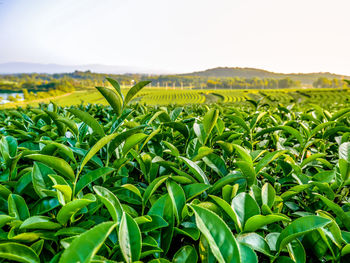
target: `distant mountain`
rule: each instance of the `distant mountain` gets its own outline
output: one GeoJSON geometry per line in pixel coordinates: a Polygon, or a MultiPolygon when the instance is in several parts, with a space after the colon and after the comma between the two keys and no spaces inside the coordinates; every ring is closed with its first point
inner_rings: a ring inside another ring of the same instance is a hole
{"type": "Polygon", "coordinates": [[[311,84],[317,79],[321,77],[330,78],[336,78],[340,79],[344,78],[346,79],[350,79],[350,76],[345,76],[326,72],[312,73],[288,73],[288,74],[272,72],[260,69],[251,68],[229,67],[216,67],[218,68],[209,69],[202,71],[195,72],[191,73],[183,74],[181,75],[190,76],[195,76],[213,78],[225,78],[229,77],[250,78],[255,78],[253,77],[262,78],[278,78],[276,79],[285,78],[289,78],[300,81],[305,84],[311,84]]]}
{"type": "MultiPolygon", "coordinates": [[[[146,74],[167,75],[171,73],[162,70],[125,66],[117,66],[97,64],[79,65],[42,64],[38,63],[11,62],[9,63],[0,63],[0,74],[36,73],[46,73],[50,74],[59,73],[70,73],[77,70],[82,71],[90,71],[95,73],[116,74],[125,74],[129,73],[134,74],[146,74]]],[[[313,73],[290,73],[288,74],[271,72],[266,70],[251,68],[229,67],[218,67],[201,71],[183,74],[175,74],[175,76],[197,76],[207,78],[222,78],[235,77],[251,79],[255,77],[260,78],[274,78],[279,79],[288,77],[294,80],[297,80],[304,84],[311,84],[320,77],[344,79],[350,79],[350,76],[342,76],[342,75],[325,72],[313,73]]]]}
{"type": "Polygon", "coordinates": [[[119,74],[123,74],[130,73],[134,74],[138,73],[143,74],[164,74],[168,72],[159,70],[142,68],[125,66],[117,66],[97,64],[79,65],[71,65],[49,64],[32,63],[18,62],[11,62],[9,63],[0,63],[0,74],[6,74],[29,73],[46,73],[50,74],[57,73],[68,73],[73,72],[76,70],[82,71],[86,71],[90,70],[92,72],[98,73],[119,74]]]}

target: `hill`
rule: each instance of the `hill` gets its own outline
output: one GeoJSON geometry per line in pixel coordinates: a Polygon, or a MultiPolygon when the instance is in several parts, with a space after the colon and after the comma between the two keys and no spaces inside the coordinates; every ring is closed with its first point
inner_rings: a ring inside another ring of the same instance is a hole
{"type": "Polygon", "coordinates": [[[278,73],[272,72],[265,70],[253,68],[228,67],[227,67],[216,67],[218,68],[208,69],[203,71],[193,72],[194,73],[181,74],[184,76],[194,76],[212,78],[234,78],[232,77],[246,78],[250,79],[255,77],[260,78],[272,78],[276,79],[289,78],[299,81],[304,84],[312,84],[316,80],[321,77],[333,79],[333,78],[340,79],[347,78],[345,79],[350,79],[350,76],[345,76],[331,73],[327,72],[309,73],[288,73],[286,74],[282,73],[278,73]]]}

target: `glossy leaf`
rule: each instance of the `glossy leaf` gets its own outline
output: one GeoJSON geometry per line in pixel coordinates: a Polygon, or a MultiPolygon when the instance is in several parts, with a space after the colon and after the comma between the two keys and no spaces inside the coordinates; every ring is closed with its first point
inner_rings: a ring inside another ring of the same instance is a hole
{"type": "Polygon", "coordinates": [[[282,249],[290,242],[296,238],[309,232],[321,227],[323,227],[332,222],[331,221],[331,220],[321,217],[317,216],[310,215],[312,216],[307,216],[299,218],[294,221],[287,226],[281,233],[276,242],[277,251],[282,249]]]}
{"type": "Polygon", "coordinates": [[[26,158],[29,158],[33,160],[41,162],[60,173],[63,176],[73,181],[74,181],[75,177],[74,171],[73,170],[69,164],[64,160],[60,158],[52,156],[37,154],[30,154],[32,155],[27,155],[26,158]]]}
{"type": "Polygon", "coordinates": [[[71,262],[77,262],[86,263],[91,261],[94,256],[98,251],[105,241],[108,236],[113,230],[117,224],[113,222],[104,222],[83,233],[75,238],[69,246],[63,253],[59,261],[60,263],[71,262]]]}
{"type": "Polygon", "coordinates": [[[201,232],[207,239],[211,250],[216,258],[220,263],[227,262],[240,262],[240,254],[239,250],[238,245],[231,231],[222,219],[214,213],[207,209],[194,205],[188,205],[193,210],[195,214],[196,222],[197,226],[201,232]]]}
{"type": "Polygon", "coordinates": [[[133,262],[139,260],[141,253],[141,246],[142,242],[140,229],[137,224],[128,214],[124,212],[122,218],[119,228],[118,234],[120,247],[125,261],[128,262],[133,262]]]}

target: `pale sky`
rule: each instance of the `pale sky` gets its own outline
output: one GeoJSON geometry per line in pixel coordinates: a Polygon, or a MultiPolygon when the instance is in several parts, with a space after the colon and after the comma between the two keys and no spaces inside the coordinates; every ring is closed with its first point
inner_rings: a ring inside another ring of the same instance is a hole
{"type": "Polygon", "coordinates": [[[0,63],[12,62],[56,63],[65,65],[88,64],[101,64],[156,69],[171,72],[186,72],[221,66],[238,67],[255,67],[280,72],[314,72],[325,71],[350,75],[350,0],[172,0],[0,0],[0,63]]]}

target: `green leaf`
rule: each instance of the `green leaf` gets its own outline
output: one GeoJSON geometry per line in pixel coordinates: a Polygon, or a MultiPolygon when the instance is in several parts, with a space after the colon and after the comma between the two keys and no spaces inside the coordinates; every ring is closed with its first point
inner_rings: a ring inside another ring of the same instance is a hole
{"type": "Polygon", "coordinates": [[[55,142],[56,141],[42,140],[41,139],[40,143],[44,143],[46,145],[52,145],[56,147],[63,153],[68,157],[74,162],[76,162],[76,160],[74,156],[73,151],[67,146],[63,144],[55,142]]]}
{"type": "Polygon", "coordinates": [[[45,164],[46,165],[55,170],[65,177],[73,181],[74,181],[75,177],[74,172],[70,165],[64,160],[60,158],[52,156],[45,155],[39,154],[31,154],[26,156],[26,158],[29,158],[33,160],[38,161],[45,164]]]}
{"type": "Polygon", "coordinates": [[[118,134],[111,134],[102,138],[97,142],[95,144],[89,151],[84,158],[81,163],[79,173],[81,172],[83,168],[92,157],[103,147],[109,142],[115,138],[118,134]]]}
{"type": "Polygon", "coordinates": [[[267,133],[273,132],[275,131],[282,130],[290,134],[296,138],[301,145],[303,144],[304,140],[299,131],[289,126],[276,126],[278,127],[273,127],[265,129],[257,133],[256,136],[257,138],[267,133]]]}
{"type": "Polygon", "coordinates": [[[70,201],[71,201],[72,197],[72,190],[70,186],[68,185],[54,185],[53,188],[57,190],[62,194],[60,195],[58,195],[58,197],[60,201],[63,205],[70,201]]]}
{"type": "Polygon", "coordinates": [[[101,87],[97,86],[96,88],[103,96],[108,102],[111,106],[117,115],[118,116],[120,116],[122,111],[122,99],[119,93],[117,93],[110,89],[105,87],[101,87]]]}
{"type": "Polygon", "coordinates": [[[170,197],[172,201],[174,209],[176,219],[179,225],[182,219],[181,213],[186,203],[186,199],[185,194],[182,188],[176,183],[170,179],[169,178],[166,182],[166,186],[170,197]]]}
{"type": "Polygon", "coordinates": [[[119,224],[121,221],[122,215],[123,213],[123,209],[118,198],[109,190],[101,186],[94,186],[93,188],[98,197],[104,205],[105,205],[113,220],[119,224]]]}
{"type": "MultiPolygon", "coordinates": [[[[198,248],[201,262],[206,263],[213,263],[217,262],[211,250],[208,242],[205,236],[202,234],[200,237],[199,247],[198,248]]],[[[242,257],[242,254],[241,255],[242,257]]]]}
{"type": "Polygon", "coordinates": [[[186,197],[186,201],[187,201],[199,195],[205,191],[210,188],[210,186],[206,184],[200,183],[193,183],[195,184],[190,184],[183,186],[183,190],[184,190],[186,197]]]}
{"type": "Polygon", "coordinates": [[[350,254],[350,244],[346,244],[342,249],[341,251],[341,255],[344,256],[348,254],[350,254]]]}
{"type": "Polygon", "coordinates": [[[124,156],[125,155],[129,152],[130,149],[134,147],[145,139],[148,135],[143,133],[136,133],[127,138],[124,145],[122,151],[124,156]]]}
{"type": "Polygon", "coordinates": [[[140,225],[139,223],[138,223],[140,227],[140,231],[143,232],[150,232],[155,230],[158,229],[166,227],[169,225],[161,216],[157,215],[149,215],[151,216],[146,216],[151,218],[151,221],[149,222],[144,223],[140,225]]]}
{"type": "Polygon", "coordinates": [[[318,210],[317,213],[317,215],[331,220],[332,222],[322,229],[322,230],[328,238],[329,237],[332,241],[332,242],[338,246],[338,248],[342,247],[343,243],[345,243],[345,242],[342,236],[340,228],[333,217],[328,213],[324,211],[320,210],[318,210]]]}
{"type": "Polygon", "coordinates": [[[13,260],[18,262],[29,263],[40,263],[40,260],[38,256],[34,251],[34,250],[29,247],[22,244],[10,242],[5,242],[7,243],[1,243],[0,246],[0,258],[2,258],[8,260],[13,260]]]}
{"type": "Polygon", "coordinates": [[[307,164],[317,159],[318,158],[320,158],[326,156],[326,154],[322,153],[315,153],[317,154],[313,154],[304,160],[303,161],[300,165],[301,168],[305,167],[307,164]]]}
{"type": "Polygon", "coordinates": [[[78,118],[80,119],[90,127],[91,127],[92,130],[101,137],[102,137],[105,135],[103,127],[99,124],[97,120],[88,113],[80,110],[71,108],[67,110],[78,118]]]}
{"type": "Polygon", "coordinates": [[[267,205],[271,209],[274,203],[276,194],[275,190],[269,183],[265,183],[262,188],[261,199],[262,197],[262,203],[263,205],[267,205]]]}
{"type": "Polygon", "coordinates": [[[48,187],[47,184],[48,179],[48,174],[52,173],[53,175],[54,171],[45,165],[40,163],[34,162],[33,168],[32,171],[32,180],[33,188],[40,198],[46,197],[47,196],[44,192],[45,189],[46,191],[48,187]]]}
{"type": "Polygon", "coordinates": [[[243,119],[238,116],[232,116],[230,115],[227,117],[235,122],[245,130],[248,132],[246,133],[250,133],[250,129],[243,119]]]}
{"type": "Polygon", "coordinates": [[[325,197],[321,195],[316,193],[315,195],[319,197],[336,215],[340,219],[342,224],[345,226],[348,231],[350,231],[350,216],[337,204],[325,197]]]}
{"type": "Polygon", "coordinates": [[[295,239],[287,245],[287,249],[290,255],[290,257],[294,259],[296,263],[305,263],[306,261],[306,254],[303,246],[301,242],[297,239],[295,239]]]}
{"type": "Polygon", "coordinates": [[[130,89],[125,97],[124,102],[124,106],[122,107],[125,107],[139,91],[144,87],[150,83],[152,82],[150,81],[140,81],[130,89]]]}
{"type": "Polygon", "coordinates": [[[117,92],[119,94],[120,98],[124,99],[123,94],[122,94],[120,86],[117,80],[110,78],[106,77],[106,78],[108,81],[114,88],[117,92]]]}
{"type": "MultiPolygon", "coordinates": [[[[346,109],[342,109],[337,112],[333,114],[332,118],[329,120],[334,121],[341,117],[347,113],[350,112],[350,108],[344,108],[346,109]]],[[[347,79],[346,81],[348,81],[347,79]]]]}
{"type": "Polygon", "coordinates": [[[203,146],[198,149],[198,154],[194,157],[192,159],[193,162],[195,162],[210,154],[214,152],[214,150],[206,146],[203,146]]]}
{"type": "Polygon", "coordinates": [[[236,213],[228,203],[224,200],[219,197],[218,197],[214,195],[208,195],[227,213],[227,214],[233,221],[240,231],[242,231],[242,225],[236,213]]]}
{"type": "Polygon", "coordinates": [[[273,151],[275,152],[270,152],[263,157],[258,163],[255,168],[255,170],[257,174],[265,167],[271,162],[279,157],[285,153],[287,151],[273,151]]]}
{"type": "Polygon", "coordinates": [[[61,122],[67,126],[74,134],[76,136],[80,135],[79,134],[79,131],[77,125],[74,121],[74,120],[62,117],[63,116],[58,116],[58,119],[57,117],[56,121],[61,122]]]}
{"type": "Polygon", "coordinates": [[[120,248],[122,252],[124,258],[127,263],[132,262],[139,260],[141,253],[141,246],[142,242],[140,229],[135,221],[128,214],[124,212],[122,218],[119,228],[118,236],[120,248]]]}
{"type": "Polygon", "coordinates": [[[187,126],[181,122],[166,122],[162,124],[165,126],[170,127],[177,131],[187,139],[188,139],[189,135],[189,131],[187,126]]]}
{"type": "Polygon", "coordinates": [[[96,200],[95,196],[91,194],[87,194],[81,199],[77,199],[70,202],[63,206],[59,211],[57,215],[57,221],[63,225],[65,225],[71,217],[81,209],[85,207],[91,203],[95,202],[96,200]]]}
{"type": "Polygon", "coordinates": [[[197,226],[201,232],[205,237],[208,241],[211,250],[217,260],[221,263],[236,262],[240,262],[240,252],[236,241],[230,229],[221,218],[214,213],[207,209],[196,205],[188,205],[194,212],[197,226]]]}
{"type": "Polygon", "coordinates": [[[241,262],[254,263],[258,263],[258,258],[256,254],[252,248],[242,243],[238,242],[241,258],[241,262]]]}
{"type": "Polygon", "coordinates": [[[175,254],[173,258],[173,263],[190,263],[197,262],[198,260],[198,256],[196,251],[194,248],[194,247],[187,245],[188,246],[181,247],[175,254]]]}
{"type": "Polygon", "coordinates": [[[213,153],[208,155],[203,158],[204,163],[212,169],[221,177],[223,177],[227,175],[228,173],[225,162],[221,157],[213,153]]]}
{"type": "Polygon", "coordinates": [[[34,251],[37,255],[41,255],[40,254],[43,248],[44,243],[44,239],[40,239],[40,240],[34,243],[30,246],[34,251]]]}
{"type": "Polygon", "coordinates": [[[285,201],[303,191],[311,187],[311,184],[304,184],[302,185],[297,185],[291,188],[287,191],[283,193],[282,193],[280,197],[285,201]]]}
{"type": "Polygon", "coordinates": [[[168,179],[169,176],[161,176],[152,181],[151,183],[146,189],[143,196],[143,205],[146,205],[148,200],[151,196],[156,190],[164,181],[168,179]]]}
{"type": "Polygon", "coordinates": [[[174,230],[175,233],[178,234],[187,236],[191,238],[192,240],[197,241],[199,239],[200,235],[200,231],[196,228],[182,228],[182,229],[175,227],[174,230]]]}
{"type": "Polygon", "coordinates": [[[242,243],[261,253],[262,253],[270,257],[272,257],[269,245],[268,244],[264,238],[256,233],[248,233],[244,234],[241,234],[237,236],[237,239],[239,243],[242,243]]]}
{"type": "Polygon", "coordinates": [[[350,142],[344,142],[346,143],[342,143],[339,147],[339,159],[343,159],[350,163],[350,142]]]}
{"type": "Polygon", "coordinates": [[[345,185],[348,185],[350,182],[348,180],[350,176],[350,162],[347,161],[343,159],[339,159],[339,168],[340,172],[343,182],[345,182],[345,185]]]}
{"type": "Polygon", "coordinates": [[[226,185],[230,184],[236,181],[241,179],[245,179],[245,178],[241,172],[236,171],[216,181],[213,185],[211,189],[209,189],[210,194],[211,193],[214,193],[220,190],[226,185]]]}
{"type": "Polygon", "coordinates": [[[277,250],[280,251],[290,242],[296,238],[316,229],[319,228],[323,227],[332,222],[331,221],[331,220],[318,216],[311,215],[309,216],[305,216],[297,219],[288,225],[281,233],[277,240],[276,245],[277,250]]]}
{"type": "Polygon", "coordinates": [[[327,121],[329,122],[322,123],[318,125],[311,131],[310,136],[311,137],[313,136],[318,132],[323,129],[336,123],[335,121],[327,121]]]}
{"type": "Polygon", "coordinates": [[[244,227],[244,231],[247,232],[254,232],[264,226],[270,224],[282,221],[290,222],[291,220],[288,216],[281,214],[272,214],[270,215],[256,215],[249,218],[246,223],[244,227]]]}
{"type": "Polygon", "coordinates": [[[206,113],[203,119],[203,126],[206,136],[205,142],[207,140],[212,130],[216,124],[219,115],[219,111],[216,109],[212,108],[206,113]]]}
{"type": "Polygon", "coordinates": [[[185,162],[185,163],[193,174],[195,175],[196,179],[202,183],[208,184],[208,185],[210,184],[208,179],[206,175],[205,175],[203,171],[197,164],[190,160],[184,157],[181,156],[177,157],[185,162]]]}
{"type": "Polygon", "coordinates": [[[25,230],[32,229],[38,229],[53,230],[61,228],[61,225],[57,223],[51,221],[49,217],[43,216],[33,216],[28,218],[20,225],[20,229],[27,229],[25,230]]]}
{"type": "Polygon", "coordinates": [[[93,182],[99,178],[103,176],[106,176],[110,174],[114,171],[114,169],[109,167],[102,167],[95,170],[91,171],[88,173],[83,175],[79,180],[76,185],[75,191],[75,195],[77,194],[89,184],[93,182]]]}
{"type": "Polygon", "coordinates": [[[104,222],[83,233],[75,238],[66,250],[65,249],[60,259],[59,263],[74,262],[86,263],[90,262],[99,249],[104,243],[107,238],[111,233],[117,224],[113,222],[104,222]]]}
{"type": "Polygon", "coordinates": [[[258,205],[254,199],[249,194],[245,193],[240,193],[234,197],[232,201],[231,206],[237,215],[240,222],[242,226],[245,225],[246,221],[251,217],[260,214],[260,209],[258,205]]]}
{"type": "Polygon", "coordinates": [[[140,130],[146,126],[144,125],[140,125],[140,126],[133,128],[132,128],[121,133],[116,136],[110,143],[108,149],[109,154],[112,154],[119,145],[128,138],[132,135],[136,133],[140,130]]]}
{"type": "Polygon", "coordinates": [[[238,161],[234,163],[239,167],[243,174],[246,178],[248,187],[252,186],[255,183],[256,179],[256,174],[254,169],[251,163],[244,161],[238,161]]]}
{"type": "Polygon", "coordinates": [[[249,164],[253,164],[252,158],[247,150],[241,146],[236,144],[231,144],[232,146],[238,154],[242,160],[249,163],[249,164]]]}
{"type": "Polygon", "coordinates": [[[24,220],[28,218],[30,216],[29,211],[29,210],[25,201],[20,195],[14,194],[10,194],[8,198],[8,211],[10,216],[23,221],[24,220]]]}
{"type": "Polygon", "coordinates": [[[0,228],[2,228],[4,226],[8,223],[15,219],[16,218],[6,215],[0,215],[0,228]]]}

